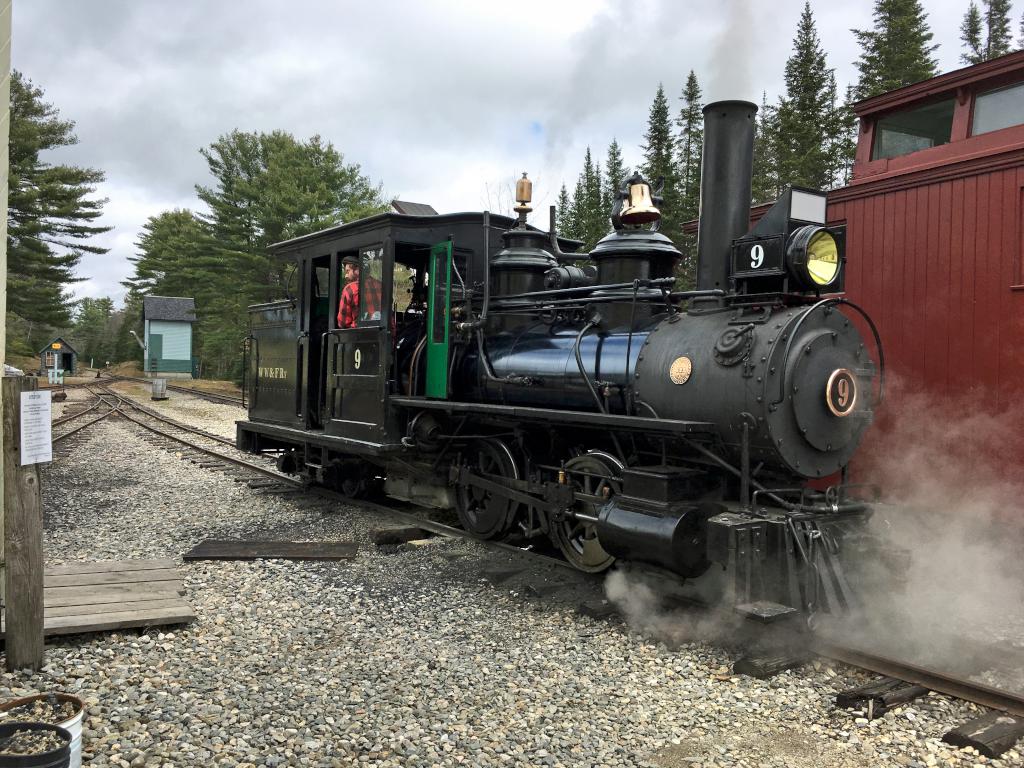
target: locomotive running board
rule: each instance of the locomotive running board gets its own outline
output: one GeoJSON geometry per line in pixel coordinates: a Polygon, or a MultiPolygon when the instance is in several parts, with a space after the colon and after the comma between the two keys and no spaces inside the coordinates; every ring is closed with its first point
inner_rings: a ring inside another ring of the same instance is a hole
{"type": "Polygon", "coordinates": [[[565,410],[466,402],[436,401],[424,397],[390,397],[390,404],[413,409],[438,410],[450,414],[471,414],[479,416],[516,420],[555,422],[603,428],[616,428],[646,432],[654,432],[674,434],[713,434],[717,432],[715,425],[709,422],[687,421],[565,410]]]}

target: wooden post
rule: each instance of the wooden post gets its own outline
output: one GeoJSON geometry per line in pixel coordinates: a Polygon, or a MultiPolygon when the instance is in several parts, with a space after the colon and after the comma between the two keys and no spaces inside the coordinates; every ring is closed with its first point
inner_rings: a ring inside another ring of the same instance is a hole
{"type": "MultiPolygon", "coordinates": [[[[0,146],[8,146],[10,129],[10,109],[12,0],[0,0],[0,146]]],[[[7,253],[7,225],[9,173],[9,152],[1,152],[0,157],[0,363],[5,362],[6,335],[7,253]]],[[[4,551],[3,517],[0,513],[0,602],[4,602],[3,585],[5,581],[3,573],[4,551]]],[[[0,470],[0,499],[3,494],[3,474],[0,470]]],[[[2,420],[0,420],[0,445],[3,439],[2,420]]],[[[0,376],[4,366],[0,365],[0,376]]]]}
{"type": "Polygon", "coordinates": [[[43,664],[44,651],[43,632],[43,588],[42,507],[39,465],[20,466],[19,448],[20,436],[20,404],[22,392],[36,389],[37,383],[33,377],[2,377],[3,433],[3,493],[6,546],[6,657],[8,670],[31,668],[37,671],[43,664]]]}

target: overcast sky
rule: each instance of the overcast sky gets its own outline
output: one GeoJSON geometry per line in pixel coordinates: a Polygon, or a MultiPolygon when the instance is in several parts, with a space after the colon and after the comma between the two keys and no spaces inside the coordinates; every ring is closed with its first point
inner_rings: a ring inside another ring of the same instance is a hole
{"type": "MultiPolygon", "coordinates": [[[[48,160],[96,167],[107,173],[99,195],[109,198],[102,222],[115,228],[97,241],[111,252],[82,259],[76,295],[124,297],[120,281],[129,276],[139,230],[148,217],[175,207],[200,208],[193,187],[210,181],[198,150],[234,128],[250,131],[288,130],[301,139],[320,133],[392,197],[431,204],[441,212],[500,208],[509,198],[501,194],[522,171],[530,171],[540,226],[563,181],[572,190],[587,144],[602,162],[609,140],[617,137],[628,165],[636,165],[649,108],[659,82],[664,84],[674,113],[688,71],[695,70],[707,100],[777,98],[803,0],[636,0],[630,3],[575,0],[526,0],[516,3],[425,0],[358,2],[347,0],[250,0],[230,2],[211,0],[14,0],[13,66],[39,85],[65,118],[75,120],[79,145],[53,153],[48,160]]],[[[858,48],[850,28],[870,28],[873,1],[812,2],[819,35],[842,88],[854,78],[858,48]]],[[[942,72],[959,67],[959,26],[968,0],[925,0],[942,72]]],[[[1017,33],[1020,1],[1012,18],[1017,33]]]]}

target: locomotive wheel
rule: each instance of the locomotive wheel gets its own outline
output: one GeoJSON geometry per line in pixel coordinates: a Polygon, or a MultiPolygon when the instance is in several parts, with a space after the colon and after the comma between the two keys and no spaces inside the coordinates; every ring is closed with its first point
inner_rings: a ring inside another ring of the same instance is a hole
{"type": "MultiPolygon", "coordinates": [[[[611,455],[599,452],[592,452],[570,459],[565,465],[569,480],[577,492],[594,497],[594,501],[582,500],[577,502],[577,509],[586,515],[596,517],[603,501],[621,490],[620,484],[614,477],[623,467],[622,463],[611,455]]],[[[592,523],[568,517],[552,524],[551,537],[570,564],[579,570],[594,573],[604,571],[614,563],[615,558],[602,547],[597,537],[596,526],[592,523]]]]}
{"type": "Polygon", "coordinates": [[[369,470],[369,466],[360,460],[336,461],[328,467],[325,477],[325,485],[350,498],[357,499],[366,497],[369,486],[369,480],[372,476],[369,470]]]}
{"type": "MultiPolygon", "coordinates": [[[[518,503],[481,488],[473,486],[459,486],[456,490],[456,511],[461,524],[466,531],[480,539],[492,539],[505,534],[511,526],[519,507],[518,503]]],[[[512,453],[508,446],[500,440],[492,438],[473,441],[467,452],[469,468],[482,476],[495,476],[508,479],[519,479],[519,472],[512,453]]]]}

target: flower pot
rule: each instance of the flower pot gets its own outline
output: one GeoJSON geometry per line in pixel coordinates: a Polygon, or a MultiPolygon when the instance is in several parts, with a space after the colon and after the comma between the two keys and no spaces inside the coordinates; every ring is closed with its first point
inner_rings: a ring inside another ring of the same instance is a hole
{"type": "Polygon", "coordinates": [[[9,722],[0,725],[0,748],[16,732],[22,731],[47,732],[55,733],[61,742],[60,746],[47,751],[33,754],[15,754],[0,752],[0,768],[69,768],[71,736],[68,730],[54,724],[34,722],[9,722]]]}
{"type": "MultiPolygon", "coordinates": [[[[81,768],[82,762],[81,756],[82,746],[82,723],[85,705],[81,699],[69,694],[57,693],[53,695],[59,703],[70,703],[74,708],[74,714],[62,720],[55,720],[55,724],[67,730],[71,734],[70,755],[70,768],[81,768]]],[[[50,694],[39,694],[25,697],[10,700],[0,705],[0,723],[12,723],[11,718],[17,717],[17,713],[12,711],[23,707],[28,708],[40,701],[44,701],[49,698],[50,694]]],[[[41,720],[41,716],[34,719],[41,720]]]]}

